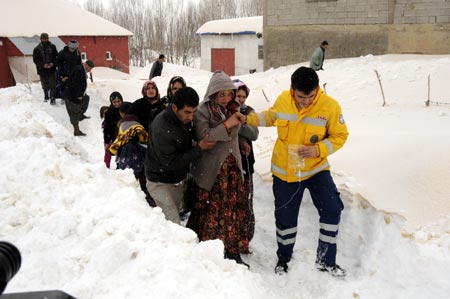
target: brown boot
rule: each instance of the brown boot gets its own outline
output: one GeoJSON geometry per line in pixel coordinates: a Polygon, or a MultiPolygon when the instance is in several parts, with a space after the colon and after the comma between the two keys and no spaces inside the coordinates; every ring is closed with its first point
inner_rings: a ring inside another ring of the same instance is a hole
{"type": "Polygon", "coordinates": [[[77,123],[75,124],[73,124],[74,130],[74,136],[86,136],[86,134],[82,132],[79,128],[79,124],[77,123]]]}

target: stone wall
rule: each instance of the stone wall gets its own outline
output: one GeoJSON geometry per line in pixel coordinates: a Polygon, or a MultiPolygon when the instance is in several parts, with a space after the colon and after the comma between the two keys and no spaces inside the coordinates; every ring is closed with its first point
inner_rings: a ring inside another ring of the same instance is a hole
{"type": "Polygon", "coordinates": [[[327,40],[330,44],[325,58],[337,58],[352,57],[371,54],[377,55],[391,53],[450,54],[450,0],[326,0],[265,0],[264,13],[264,69],[308,61],[314,48],[318,47],[323,40],[327,40]]]}

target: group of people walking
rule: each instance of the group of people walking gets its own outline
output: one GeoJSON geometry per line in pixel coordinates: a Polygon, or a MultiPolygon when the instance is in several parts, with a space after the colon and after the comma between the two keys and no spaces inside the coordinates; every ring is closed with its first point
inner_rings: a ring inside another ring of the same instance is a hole
{"type": "Polygon", "coordinates": [[[188,86],[183,78],[176,76],[171,79],[164,100],[160,98],[158,88],[154,81],[145,81],[142,90],[143,97],[132,103],[124,102],[119,92],[111,93],[111,104],[104,115],[105,163],[110,168],[110,154],[116,155],[119,168],[133,168],[143,190],[150,199],[149,205],[160,207],[168,220],[178,224],[182,222],[180,215],[187,210],[191,212],[185,226],[196,232],[200,241],[219,239],[224,242],[224,256],[250,268],[241,256],[250,252],[249,245],[255,230],[255,219],[253,211],[253,187],[252,176],[255,162],[252,142],[258,138],[258,126],[277,126],[278,137],[274,147],[271,166],[275,201],[275,218],[278,261],[274,269],[277,274],[287,273],[297,234],[297,219],[304,190],[308,189],[320,216],[320,228],[316,262],[317,269],[338,276],[345,276],[347,272],[336,263],[336,243],[343,204],[330,173],[327,157],[342,147],[348,136],[347,128],[338,102],[321,91],[317,74],[312,68],[300,67],[292,74],[290,89],[281,93],[270,109],[257,113],[245,103],[250,91],[247,85],[238,79],[232,80],[224,71],[217,71],[212,75],[202,101],[194,89],[188,86]],[[139,158],[140,164],[136,169],[127,162],[127,155],[139,158]],[[126,144],[133,142],[140,147],[139,151],[126,149],[126,144]],[[302,160],[300,168],[291,167],[293,159],[302,160]],[[119,109],[121,116],[120,121],[118,115],[115,109],[119,109]],[[110,133],[113,127],[117,130],[115,134],[110,133]]]}
{"type": "Polygon", "coordinates": [[[85,115],[89,105],[89,97],[86,93],[87,83],[87,75],[94,66],[93,62],[89,60],[82,62],[81,56],[78,47],[78,41],[72,40],[59,52],[57,52],[56,46],[49,41],[49,35],[43,32],[40,36],[40,43],[33,49],[33,58],[41,83],[44,94],[44,101],[50,101],[50,105],[55,105],[57,96],[63,99],[61,103],[65,104],[70,120],[74,130],[74,136],[85,136],[86,134],[81,131],[79,127],[79,122],[90,117],[85,115]]]}
{"type": "MultiPolygon", "coordinates": [[[[256,112],[245,103],[251,89],[239,79],[232,80],[224,71],[214,71],[202,100],[194,89],[188,86],[182,77],[176,76],[170,80],[165,97],[161,98],[158,87],[152,78],[160,75],[165,57],[161,54],[153,65],[149,80],[144,83],[141,91],[142,97],[133,102],[124,101],[119,91],[113,91],[109,98],[111,104],[100,108],[105,149],[104,164],[110,169],[112,156],[116,156],[117,169],[132,168],[150,207],[160,207],[168,220],[178,224],[182,222],[181,216],[191,212],[185,226],[196,232],[200,241],[219,239],[224,243],[224,257],[250,268],[240,255],[250,253],[249,245],[255,230],[255,218],[253,210],[253,175],[255,161],[252,142],[258,138],[258,126],[277,126],[278,135],[273,151],[271,166],[273,181],[274,207],[278,261],[274,269],[277,274],[287,273],[296,239],[299,210],[304,191],[308,189],[319,216],[320,227],[316,259],[316,269],[337,276],[345,276],[347,272],[336,263],[337,239],[341,214],[344,207],[332,178],[327,157],[341,148],[349,136],[339,103],[322,91],[316,70],[323,70],[324,55],[328,44],[325,40],[313,53],[310,67],[300,67],[292,74],[290,88],[280,94],[272,107],[266,111],[256,112]]],[[[44,100],[54,104],[56,96],[56,69],[60,74],[63,86],[62,94],[75,136],[86,136],[79,128],[79,121],[88,118],[85,114],[89,104],[89,97],[86,93],[87,74],[95,65],[89,60],[82,62],[77,41],[71,41],[58,54],[47,33],[41,33],[39,45],[34,49],[33,56],[44,93],[44,100]]]]}

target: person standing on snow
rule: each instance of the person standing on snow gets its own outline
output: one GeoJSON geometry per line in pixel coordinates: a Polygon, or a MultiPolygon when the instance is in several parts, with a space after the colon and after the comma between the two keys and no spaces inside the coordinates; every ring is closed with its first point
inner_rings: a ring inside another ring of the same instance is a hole
{"type": "Polygon", "coordinates": [[[112,143],[116,138],[118,134],[118,123],[121,119],[119,108],[123,102],[123,96],[117,91],[115,91],[110,94],[109,100],[111,105],[107,109],[104,116],[104,120],[102,125],[103,129],[104,149],[105,149],[104,160],[106,167],[110,169],[111,156],[111,152],[110,154],[109,148],[112,143]]]}
{"type": "Polygon", "coordinates": [[[81,65],[76,65],[69,75],[67,81],[65,85],[63,97],[68,100],[65,105],[72,125],[74,129],[74,136],[86,136],[86,134],[81,131],[79,127],[79,122],[89,117],[84,114],[88,109],[90,97],[86,93],[87,86],[87,82],[86,73],[91,71],[94,66],[93,61],[88,60],[81,65]]]}
{"type": "Polygon", "coordinates": [[[189,171],[190,163],[197,159],[201,156],[203,151],[210,149],[215,145],[215,142],[209,142],[207,136],[202,139],[195,145],[193,145],[192,135],[187,124],[192,123],[199,101],[199,97],[196,91],[190,87],[184,87],[177,91],[168,107],[156,117],[151,126],[147,152],[145,162],[145,168],[147,180],[147,188],[150,194],[154,199],[156,203],[162,210],[167,220],[180,224],[180,218],[179,214],[183,204],[183,194],[186,177],[189,171]]]}
{"type": "Polygon", "coordinates": [[[250,212],[248,200],[245,196],[245,190],[238,135],[239,129],[245,118],[239,111],[239,103],[236,98],[236,89],[230,77],[224,71],[216,71],[212,76],[209,82],[204,99],[200,104],[194,118],[194,126],[197,139],[202,139],[208,135],[208,140],[217,142],[213,150],[203,152],[200,158],[193,162],[191,169],[196,194],[187,227],[195,231],[200,241],[219,239],[224,242],[224,258],[234,260],[238,263],[250,267],[242,259],[241,255],[249,252],[249,231],[250,212]]]}
{"type": "Polygon", "coordinates": [[[136,115],[138,117],[139,121],[148,133],[151,123],[157,115],[167,107],[164,104],[161,100],[158,88],[155,82],[151,80],[149,80],[144,83],[142,88],[141,93],[143,97],[134,101],[130,110],[130,114],[136,115]]]}
{"type": "Polygon", "coordinates": [[[44,101],[48,101],[50,97],[50,104],[54,105],[57,93],[56,84],[56,61],[58,53],[55,45],[49,41],[49,37],[47,33],[41,33],[40,38],[41,42],[34,48],[33,53],[33,62],[35,63],[38,75],[40,76],[41,85],[44,92],[44,101]]]}
{"type": "Polygon", "coordinates": [[[319,47],[315,49],[311,57],[310,64],[310,68],[311,68],[317,71],[319,70],[323,70],[323,64],[325,57],[325,52],[328,47],[328,43],[325,39],[325,41],[323,41],[319,47]]]}
{"type": "MultiPolygon", "coordinates": [[[[248,204],[250,212],[250,218],[248,223],[249,229],[248,228],[249,240],[250,242],[253,238],[255,227],[255,219],[253,209],[253,181],[254,165],[255,161],[252,141],[256,141],[258,137],[259,133],[258,127],[250,126],[243,124],[240,128],[238,133],[239,139],[239,146],[241,153],[241,157],[244,177],[245,195],[248,200],[248,204]]],[[[233,82],[236,88],[236,97],[240,104],[240,113],[247,115],[255,110],[250,106],[246,105],[246,101],[249,95],[250,90],[245,83],[238,79],[234,79],[233,82]]]]}
{"type": "Polygon", "coordinates": [[[152,78],[157,76],[161,76],[163,67],[163,62],[165,62],[165,58],[164,54],[160,54],[158,60],[155,61],[152,66],[149,77],[149,80],[152,80],[152,78]]]}
{"type": "Polygon", "coordinates": [[[305,189],[309,190],[313,202],[319,213],[320,228],[316,260],[316,268],[321,271],[327,272],[334,276],[346,276],[346,271],[336,264],[337,238],[341,214],[344,207],[330,173],[330,167],[327,157],[341,148],[346,142],[348,135],[347,128],[338,102],[323,92],[319,85],[319,79],[316,72],[312,69],[307,67],[300,67],[291,75],[291,89],[281,93],[274,104],[269,110],[258,113],[252,112],[246,117],[247,124],[262,126],[277,126],[278,137],[274,146],[271,164],[271,169],[273,176],[273,191],[275,199],[275,219],[278,248],[277,253],[278,261],[274,272],[278,274],[288,273],[288,263],[292,256],[297,233],[297,221],[303,194],[305,189]]]}
{"type": "MultiPolygon", "coordinates": [[[[56,61],[56,65],[58,69],[62,79],[63,85],[67,81],[72,70],[78,65],[82,65],[81,55],[78,49],[78,42],[75,40],[71,40],[59,53],[56,61]]],[[[64,90],[64,85],[63,88],[64,90]]]]}

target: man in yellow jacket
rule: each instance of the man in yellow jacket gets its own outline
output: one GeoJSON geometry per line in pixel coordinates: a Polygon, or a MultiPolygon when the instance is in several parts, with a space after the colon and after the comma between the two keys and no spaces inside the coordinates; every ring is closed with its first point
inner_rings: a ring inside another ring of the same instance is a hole
{"type": "Polygon", "coordinates": [[[247,116],[247,124],[257,126],[277,126],[278,137],[274,146],[271,164],[271,169],[273,176],[273,191],[275,199],[275,211],[276,229],[278,248],[277,252],[278,262],[274,270],[278,274],[288,273],[288,264],[292,255],[297,233],[297,220],[302,197],[305,189],[309,190],[313,202],[318,211],[320,218],[320,229],[316,261],[316,267],[321,271],[328,272],[335,276],[346,276],[346,271],[336,264],[336,243],[341,213],[344,207],[330,173],[330,167],[327,157],[341,148],[344,144],[348,136],[347,128],[338,102],[325,94],[319,86],[319,78],[313,69],[306,67],[300,67],[291,75],[291,89],[281,93],[273,106],[269,110],[258,113],[254,112],[247,116]]]}

